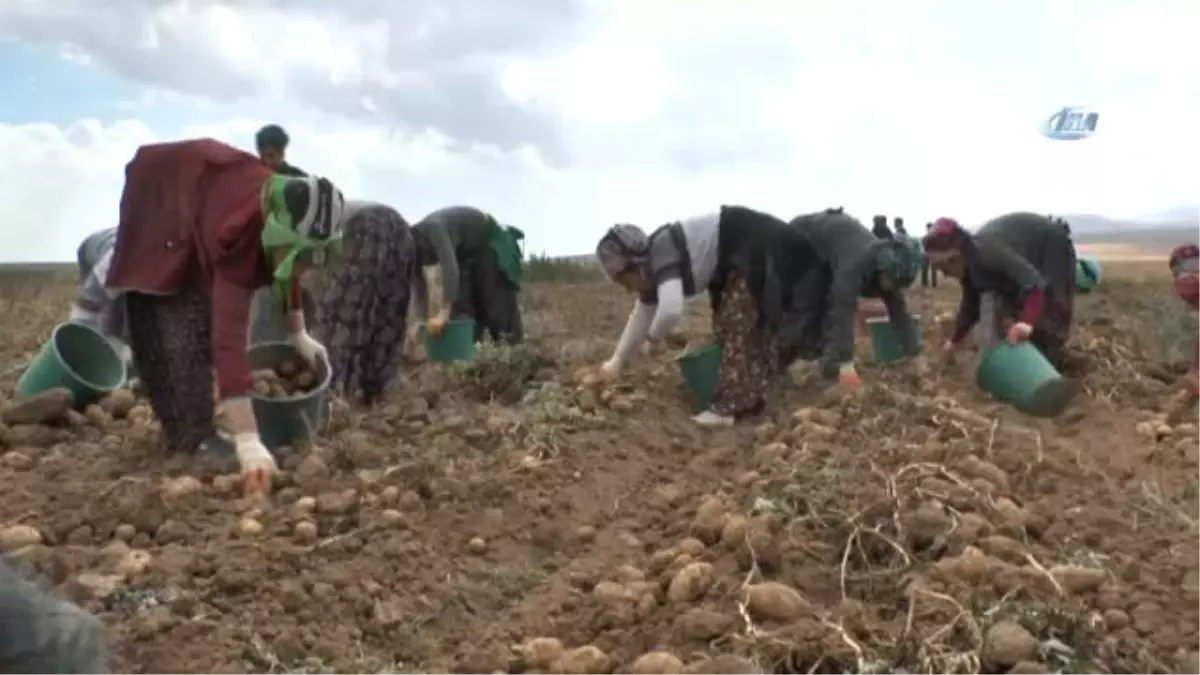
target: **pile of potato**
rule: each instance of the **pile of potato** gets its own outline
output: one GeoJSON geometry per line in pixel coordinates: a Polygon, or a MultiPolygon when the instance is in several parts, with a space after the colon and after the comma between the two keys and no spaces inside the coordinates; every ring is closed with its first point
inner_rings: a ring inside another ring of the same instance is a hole
{"type": "Polygon", "coordinates": [[[311,392],[319,383],[319,376],[301,360],[285,360],[273,368],[260,369],[253,372],[255,394],[259,396],[276,399],[285,399],[304,395],[311,392]]]}

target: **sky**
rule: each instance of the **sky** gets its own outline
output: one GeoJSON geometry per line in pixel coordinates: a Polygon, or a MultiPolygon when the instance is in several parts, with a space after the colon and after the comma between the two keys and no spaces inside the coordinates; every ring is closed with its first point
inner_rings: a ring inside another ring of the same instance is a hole
{"type": "Polygon", "coordinates": [[[348,197],[389,203],[413,223],[437,207],[469,203],[527,231],[527,250],[561,254],[588,253],[614,222],[656,225],[714,211],[722,204],[743,204],[784,218],[839,205],[865,221],[878,212],[919,224],[945,214],[971,225],[1014,209],[1129,217],[1200,203],[1200,60],[1193,34],[1200,23],[1200,4],[1190,0],[1016,0],[996,4],[947,0],[260,0],[4,0],[0,10],[0,261],[71,260],[83,236],[116,223],[125,165],[142,144],[206,135],[253,151],[253,132],[267,121],[285,125],[293,139],[288,160],[334,181],[348,197]],[[1047,139],[1039,132],[1044,119],[1067,104],[1100,112],[1096,135],[1074,143],[1047,139]]]}

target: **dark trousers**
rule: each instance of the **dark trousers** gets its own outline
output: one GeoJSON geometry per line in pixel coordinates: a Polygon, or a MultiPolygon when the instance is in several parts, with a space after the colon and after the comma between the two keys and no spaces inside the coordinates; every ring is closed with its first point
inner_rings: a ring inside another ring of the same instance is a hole
{"type": "Polygon", "coordinates": [[[459,267],[459,294],[451,309],[451,318],[473,318],[475,322],[475,341],[481,341],[486,331],[495,342],[521,343],[524,339],[523,326],[519,304],[519,288],[511,282],[499,267],[494,251],[489,248],[469,259],[461,261],[459,267]]]}

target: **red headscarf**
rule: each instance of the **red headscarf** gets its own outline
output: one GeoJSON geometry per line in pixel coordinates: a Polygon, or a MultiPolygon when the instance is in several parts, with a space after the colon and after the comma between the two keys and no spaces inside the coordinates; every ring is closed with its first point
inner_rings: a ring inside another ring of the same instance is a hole
{"type": "Polygon", "coordinates": [[[947,253],[956,251],[962,239],[967,234],[955,219],[947,217],[941,217],[936,220],[923,238],[922,243],[927,255],[931,253],[947,253]]]}
{"type": "Polygon", "coordinates": [[[1172,252],[1169,259],[1169,263],[1174,279],[1174,288],[1177,296],[1195,308],[1200,304],[1200,247],[1190,244],[1177,246],[1172,252]]]}

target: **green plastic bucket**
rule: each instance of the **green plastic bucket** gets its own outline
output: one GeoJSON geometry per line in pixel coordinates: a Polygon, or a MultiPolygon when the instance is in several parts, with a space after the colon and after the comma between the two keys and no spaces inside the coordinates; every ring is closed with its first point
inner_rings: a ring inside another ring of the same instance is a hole
{"type": "MultiPolygon", "coordinates": [[[[293,445],[314,435],[324,428],[328,420],[329,389],[331,376],[328,366],[323,365],[320,383],[308,393],[281,399],[265,397],[252,392],[250,396],[262,443],[269,449],[273,450],[286,445],[293,445]]],[[[248,351],[248,359],[253,370],[273,368],[286,361],[299,361],[302,357],[289,342],[266,342],[252,346],[248,351]]]]}
{"type": "Polygon", "coordinates": [[[474,359],[476,353],[475,332],[475,321],[471,319],[455,319],[447,322],[441,335],[435,338],[429,336],[425,326],[421,326],[420,335],[425,345],[427,358],[431,360],[445,362],[466,361],[474,359]]]}
{"type": "Polygon", "coordinates": [[[17,400],[28,400],[54,388],[66,388],[72,393],[74,406],[80,408],[123,386],[126,380],[126,367],[118,352],[104,336],[93,328],[77,323],[63,323],[54,329],[49,340],[29,364],[17,384],[17,400]]]}
{"type": "MultiPolygon", "coordinates": [[[[889,317],[875,317],[867,320],[874,361],[881,364],[896,362],[906,357],[901,345],[894,332],[889,317]]],[[[912,315],[911,318],[914,323],[918,348],[923,344],[923,334],[920,315],[912,315]]]]}
{"type": "Polygon", "coordinates": [[[1050,417],[1060,414],[1066,407],[1076,390],[1054,367],[1032,343],[1024,342],[1018,345],[1004,343],[994,348],[981,359],[976,373],[978,386],[987,392],[1027,414],[1043,417],[1050,417]]]}
{"type": "Polygon", "coordinates": [[[718,344],[710,344],[680,355],[676,359],[685,383],[690,392],[696,409],[701,410],[707,409],[713,397],[723,356],[723,347],[718,344]]]}
{"type": "Polygon", "coordinates": [[[1100,283],[1101,279],[1101,263],[1095,258],[1087,257],[1077,259],[1076,274],[1076,288],[1078,292],[1084,293],[1088,293],[1095,289],[1100,283]]]}

